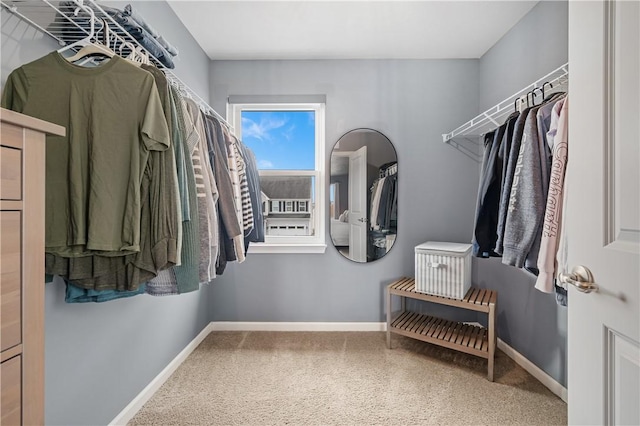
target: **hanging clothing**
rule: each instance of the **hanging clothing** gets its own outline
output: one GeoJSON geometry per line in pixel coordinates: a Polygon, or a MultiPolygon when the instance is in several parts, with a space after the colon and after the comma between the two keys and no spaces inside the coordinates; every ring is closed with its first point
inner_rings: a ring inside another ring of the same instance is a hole
{"type": "Polygon", "coordinates": [[[203,118],[198,106],[192,100],[186,99],[187,106],[194,123],[197,132],[199,136],[197,149],[200,161],[202,165],[201,169],[202,181],[202,191],[198,193],[200,223],[205,225],[208,231],[206,236],[201,227],[201,242],[200,283],[208,282],[216,277],[215,266],[219,252],[218,246],[219,242],[218,232],[219,224],[217,209],[216,205],[219,196],[215,179],[211,165],[208,151],[207,134],[204,127],[203,118]]]}
{"type": "Polygon", "coordinates": [[[213,117],[209,116],[205,116],[205,125],[209,130],[211,136],[209,151],[214,163],[214,173],[219,192],[218,213],[220,223],[219,236],[220,239],[219,246],[220,253],[216,270],[217,274],[221,275],[226,267],[227,262],[237,260],[236,253],[237,248],[243,251],[244,247],[241,237],[242,231],[238,219],[235,203],[233,186],[228,168],[227,157],[228,157],[221,124],[213,117]]]}
{"type": "Polygon", "coordinates": [[[397,199],[397,177],[396,173],[391,175],[385,176],[380,193],[380,198],[375,215],[374,230],[391,231],[395,232],[396,228],[395,224],[392,221],[392,212],[396,209],[397,199]]]}
{"type": "MultiPolygon", "coordinates": [[[[166,97],[163,103],[165,107],[165,113],[170,119],[170,127],[172,130],[172,148],[174,155],[177,180],[176,184],[178,197],[177,202],[177,216],[180,220],[177,247],[178,256],[175,267],[182,265],[182,249],[184,237],[183,223],[190,219],[189,200],[189,189],[183,143],[183,137],[178,124],[178,114],[174,100],[172,95],[170,86],[167,86],[166,97]]],[[[147,281],[145,289],[146,293],[154,296],[175,295],[179,294],[177,283],[177,279],[174,268],[170,268],[159,272],[157,276],[147,281]]]]}
{"type": "MultiPolygon", "coordinates": [[[[528,111],[522,138],[521,145],[514,173],[514,177],[509,198],[507,216],[505,223],[504,249],[502,255],[502,263],[520,268],[525,268],[537,276],[537,258],[547,195],[544,190],[549,187],[544,177],[549,172],[545,170],[548,158],[546,141],[538,141],[538,121],[537,116],[538,110],[544,105],[538,105],[528,111]]],[[[555,99],[557,94],[550,98],[555,99]]]]}
{"type": "Polygon", "coordinates": [[[501,156],[504,152],[503,144],[509,143],[504,139],[508,129],[512,128],[517,116],[512,115],[496,130],[484,135],[484,154],[476,209],[472,255],[478,257],[492,257],[499,256],[495,251],[497,239],[498,215],[502,183],[504,160],[501,156]]]}
{"type": "Polygon", "coordinates": [[[557,268],[556,257],[558,247],[563,207],[564,180],[568,156],[568,97],[554,104],[551,121],[555,123],[550,126],[558,128],[553,141],[553,160],[551,170],[551,178],[545,212],[538,263],[539,273],[535,286],[538,290],[549,293],[553,291],[553,283],[557,268]]]}
{"type": "Polygon", "coordinates": [[[503,254],[504,247],[505,227],[507,217],[512,186],[516,172],[516,167],[521,148],[522,137],[526,121],[530,108],[526,108],[519,115],[515,123],[509,151],[509,155],[502,185],[498,215],[497,237],[495,251],[498,254],[503,254]]]}
{"type": "Polygon", "coordinates": [[[541,222],[544,205],[540,179],[540,155],[537,137],[537,121],[536,114],[539,107],[534,107],[528,111],[519,152],[514,171],[514,177],[509,196],[507,214],[504,232],[504,246],[501,263],[519,268],[523,268],[530,249],[541,222]]]}
{"type": "Polygon", "coordinates": [[[250,233],[254,226],[254,218],[247,173],[248,166],[241,150],[239,141],[234,137],[232,135],[232,145],[237,159],[241,194],[241,202],[242,220],[244,235],[250,233]]]}
{"type": "Polygon", "coordinates": [[[190,189],[188,198],[189,204],[190,217],[188,221],[183,221],[183,231],[182,260],[181,265],[174,268],[179,294],[199,290],[199,263],[200,257],[199,230],[199,221],[197,201],[195,174],[193,159],[193,154],[197,141],[192,128],[187,128],[188,113],[184,110],[186,106],[176,87],[171,87],[170,92],[177,111],[177,123],[183,142],[182,146],[185,160],[187,180],[190,189]]]}
{"type": "Polygon", "coordinates": [[[65,303],[87,303],[92,302],[99,303],[136,296],[145,292],[145,285],[141,284],[137,289],[128,291],[106,290],[97,290],[85,289],[78,287],[67,281],[65,281],[66,286],[65,295],[65,303]]]}
{"type": "Polygon", "coordinates": [[[3,94],[3,106],[65,126],[69,129],[66,137],[49,139],[47,145],[46,262],[47,272],[60,275],[87,289],[133,289],[176,261],[175,230],[171,220],[162,220],[163,208],[172,206],[164,200],[166,188],[157,180],[162,177],[162,170],[154,165],[170,145],[166,120],[153,76],[116,56],[97,68],[83,68],[69,63],[55,51],[47,56],[19,68],[12,73],[3,94]],[[122,95],[126,104],[120,109],[108,108],[114,104],[121,104],[122,95]],[[112,87],[120,87],[128,94],[113,93],[112,87]]]}
{"type": "Polygon", "coordinates": [[[168,130],[153,76],[116,56],[96,68],[83,68],[69,63],[55,51],[48,55],[14,70],[7,80],[2,102],[4,107],[64,126],[68,129],[67,136],[51,139],[47,146],[46,195],[46,233],[45,240],[47,252],[71,257],[87,255],[93,252],[118,252],[122,255],[140,251],[140,182],[150,150],[166,150],[170,145],[168,130]],[[113,86],[123,89],[115,92],[113,86]],[[110,108],[119,104],[123,108],[110,108]]]}
{"type": "Polygon", "coordinates": [[[250,242],[264,242],[265,240],[264,220],[262,206],[260,184],[259,174],[257,166],[257,162],[254,154],[245,144],[240,144],[247,166],[247,178],[249,186],[249,191],[254,220],[254,225],[248,234],[245,232],[245,251],[247,251],[250,242]]]}
{"type": "Polygon", "coordinates": [[[369,227],[374,230],[378,230],[381,228],[377,222],[384,186],[387,177],[382,177],[375,182],[372,194],[372,198],[369,219],[369,227]]]}
{"type": "Polygon", "coordinates": [[[66,283],[65,301],[69,303],[103,302],[145,293],[158,296],[190,292],[222,273],[228,261],[243,262],[249,241],[264,241],[260,183],[255,158],[251,152],[216,119],[202,114],[196,103],[183,97],[160,70],[148,65],[136,66],[116,56],[93,68],[85,68],[69,63],[56,51],[16,69],[9,76],[1,98],[4,107],[64,126],[69,130],[66,137],[51,137],[47,139],[45,269],[48,274],[60,275],[66,283]]]}
{"type": "MultiPolygon", "coordinates": [[[[552,156],[551,149],[546,136],[549,129],[552,108],[559,99],[564,99],[566,95],[563,91],[553,94],[546,98],[539,108],[536,114],[537,122],[537,137],[539,149],[540,171],[540,184],[539,188],[542,192],[542,200],[545,206],[548,195],[552,156]]],[[[543,218],[534,236],[533,242],[526,259],[524,268],[530,272],[537,276],[539,272],[537,265],[538,254],[540,250],[543,222],[543,218]]],[[[540,213],[542,218],[544,215],[544,208],[540,213]]]]}
{"type": "Polygon", "coordinates": [[[211,248],[211,214],[209,206],[209,198],[207,195],[207,188],[205,185],[205,177],[208,182],[208,176],[206,170],[206,165],[202,159],[200,150],[201,136],[197,130],[196,125],[196,121],[199,116],[199,111],[193,112],[184,98],[183,103],[185,126],[189,133],[188,139],[193,138],[195,141],[191,156],[191,160],[193,165],[195,182],[195,192],[197,203],[199,234],[199,283],[207,283],[210,279],[209,269],[211,262],[212,255],[211,248]]]}
{"type": "Polygon", "coordinates": [[[166,204],[165,208],[172,208],[157,220],[161,223],[165,220],[175,227],[176,231],[171,235],[175,235],[176,243],[176,251],[174,264],[179,265],[181,261],[182,231],[182,208],[180,200],[180,180],[178,174],[178,161],[176,155],[177,151],[174,141],[175,137],[173,124],[174,120],[173,115],[169,89],[169,83],[163,72],[154,66],[142,64],[141,68],[149,72],[154,76],[163,108],[164,113],[172,140],[171,149],[166,151],[154,162],[162,171],[163,180],[161,182],[163,190],[162,200],[166,204]],[[167,186],[172,184],[172,188],[167,186]]]}
{"type": "MultiPolygon", "coordinates": [[[[234,145],[234,141],[231,137],[226,128],[222,128],[224,141],[227,148],[227,156],[228,170],[232,184],[234,205],[236,210],[237,220],[240,226],[241,230],[244,229],[243,210],[243,202],[241,178],[241,174],[243,174],[244,164],[241,158],[239,158],[237,150],[234,145]]],[[[242,231],[234,242],[235,253],[237,261],[240,263],[245,260],[244,251],[244,235],[242,231]]]]}

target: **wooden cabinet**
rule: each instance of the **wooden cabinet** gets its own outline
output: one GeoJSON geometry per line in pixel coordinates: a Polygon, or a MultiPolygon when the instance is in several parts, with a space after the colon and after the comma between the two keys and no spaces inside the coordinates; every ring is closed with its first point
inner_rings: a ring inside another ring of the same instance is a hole
{"type": "Polygon", "coordinates": [[[44,286],[45,138],[47,134],[64,136],[65,128],[11,111],[0,109],[0,346],[0,403],[1,423],[9,425],[20,424],[33,425],[44,424],[44,286]]]}
{"type": "Polygon", "coordinates": [[[494,371],[494,361],[496,342],[496,314],[497,292],[493,290],[470,288],[464,298],[461,300],[415,292],[415,280],[411,278],[401,278],[388,285],[386,290],[387,316],[387,347],[391,349],[391,332],[488,359],[487,374],[488,380],[493,381],[494,371]],[[406,310],[406,298],[410,298],[455,307],[486,313],[488,317],[488,328],[439,318],[433,316],[416,313],[406,310]],[[402,311],[394,317],[391,310],[391,295],[401,296],[402,311]]]}

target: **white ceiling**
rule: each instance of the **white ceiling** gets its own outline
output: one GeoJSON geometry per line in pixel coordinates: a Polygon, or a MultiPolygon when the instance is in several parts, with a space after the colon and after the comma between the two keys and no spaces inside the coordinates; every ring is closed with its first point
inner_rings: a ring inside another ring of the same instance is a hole
{"type": "Polygon", "coordinates": [[[263,0],[259,1],[236,0],[232,1],[212,0],[208,1],[170,0],[169,4],[206,53],[212,59],[383,59],[479,58],[527,13],[538,2],[523,0],[499,1],[374,1],[360,0],[330,1],[324,0],[304,1],[263,0]]]}

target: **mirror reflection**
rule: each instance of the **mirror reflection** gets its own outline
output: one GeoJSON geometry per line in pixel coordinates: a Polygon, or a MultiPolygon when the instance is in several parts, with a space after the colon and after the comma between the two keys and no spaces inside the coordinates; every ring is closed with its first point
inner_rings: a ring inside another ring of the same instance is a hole
{"type": "Polygon", "coordinates": [[[333,244],[342,255],[356,262],[368,262],[376,260],[388,253],[395,241],[397,230],[397,155],[392,143],[387,137],[380,132],[372,129],[355,129],[344,134],[336,143],[332,151],[330,166],[330,233],[333,244]]]}

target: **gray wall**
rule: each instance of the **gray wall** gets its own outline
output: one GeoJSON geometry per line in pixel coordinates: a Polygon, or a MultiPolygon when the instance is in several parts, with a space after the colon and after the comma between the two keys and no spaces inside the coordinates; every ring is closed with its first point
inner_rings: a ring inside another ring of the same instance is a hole
{"type": "MultiPolygon", "coordinates": [[[[546,294],[534,289],[535,278],[526,272],[501,264],[499,259],[474,259],[474,284],[498,290],[498,334],[500,338],[566,387],[567,309],[556,305],[554,294],[546,294]]],[[[568,61],[568,11],[567,2],[543,1],[537,5],[509,32],[481,58],[479,65],[480,108],[482,112],[568,61]]]]}
{"type": "Polygon", "coordinates": [[[484,111],[510,96],[568,61],[568,2],[552,0],[540,2],[526,15],[481,58],[479,70],[479,101],[480,111],[484,111]]]}
{"type": "MultiPolygon", "coordinates": [[[[389,255],[371,264],[354,264],[337,254],[330,244],[325,255],[250,255],[245,265],[231,265],[228,272],[214,283],[211,295],[211,320],[233,321],[379,321],[383,319],[382,286],[399,275],[413,275],[413,246],[426,240],[469,241],[473,222],[473,213],[478,181],[478,168],[463,155],[440,143],[440,134],[449,131],[567,61],[567,2],[541,2],[478,61],[213,61],[211,68],[211,99],[215,108],[223,112],[228,94],[296,94],[319,93],[327,95],[327,146],[331,145],[345,130],[357,127],[377,128],[390,138],[398,151],[400,174],[400,212],[398,241],[389,255]]],[[[499,259],[474,259],[473,285],[499,290],[498,336],[566,387],[566,309],[557,306],[553,295],[544,294],[534,289],[534,278],[525,272],[501,264],[499,259]]],[[[485,321],[458,311],[445,314],[462,319],[485,321]]],[[[413,308],[436,313],[441,308],[420,305],[413,308]]]]}
{"type": "Polygon", "coordinates": [[[242,265],[231,264],[223,276],[213,282],[210,295],[211,319],[217,321],[338,321],[355,322],[384,320],[383,286],[401,275],[413,276],[414,270],[414,246],[428,240],[470,242],[478,180],[478,164],[441,141],[441,135],[477,114],[477,98],[478,60],[326,60],[322,61],[212,61],[211,68],[212,107],[224,112],[227,95],[262,94],[326,94],[326,163],[328,167],[331,147],[347,130],[363,127],[378,129],[391,140],[397,151],[399,167],[399,233],[393,249],[382,259],[364,265],[348,261],[332,247],[327,225],[327,250],[325,254],[249,255],[242,265]]]}
{"type": "MultiPolygon", "coordinates": [[[[57,278],[53,283],[46,284],[45,421],[52,425],[93,425],[109,423],[208,323],[207,294],[208,288],[187,295],[159,298],[144,295],[128,299],[99,304],[72,305],[64,303],[64,283],[57,278]]],[[[209,92],[208,70],[210,62],[165,2],[136,2],[135,7],[180,49],[180,58],[176,63],[176,74],[207,100],[209,92]]],[[[43,36],[10,14],[3,8],[1,14],[2,23],[1,80],[3,86],[9,73],[18,66],[36,59],[60,47],[47,36],[43,36]]],[[[122,6],[126,3],[113,3],[122,6]]]]}

